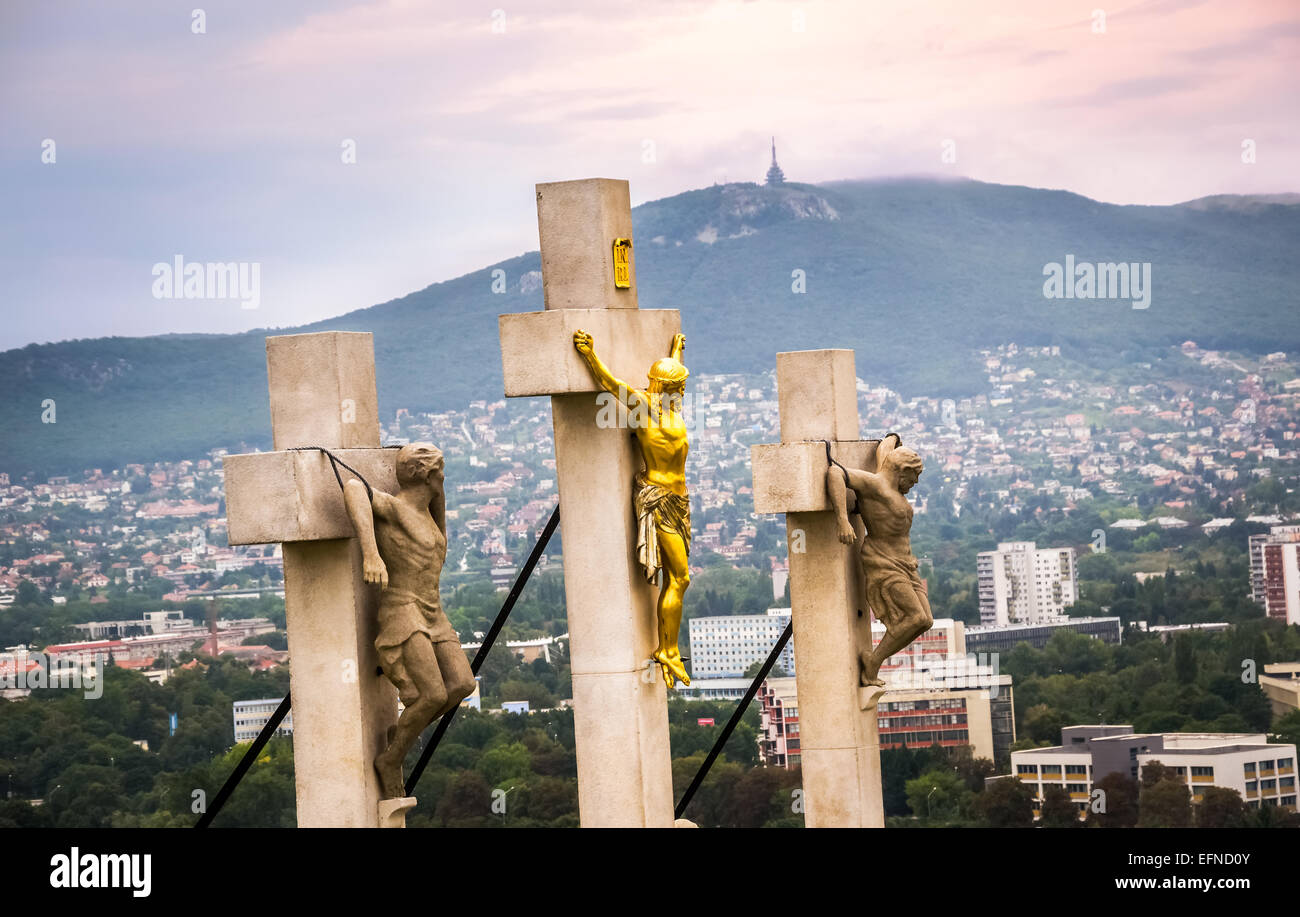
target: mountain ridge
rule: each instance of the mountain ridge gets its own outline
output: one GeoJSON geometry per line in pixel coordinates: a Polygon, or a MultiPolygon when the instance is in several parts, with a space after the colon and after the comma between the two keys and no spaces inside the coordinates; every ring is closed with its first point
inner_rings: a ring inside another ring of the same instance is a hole
{"type": "MultiPolygon", "coordinates": [[[[637,205],[633,212],[641,305],[681,308],[694,372],[765,372],[780,349],[854,347],[860,376],[907,392],[967,395],[987,385],[972,350],[1012,340],[1025,344],[1058,344],[1089,356],[1099,366],[1192,337],[1207,347],[1271,350],[1300,347],[1300,288],[1291,263],[1300,235],[1300,195],[1216,195],[1174,205],[1108,205],[1071,192],[955,179],[909,177],[775,186],[728,182],[637,205]],[[1150,309],[1133,309],[1129,301],[1045,299],[1043,267],[1069,255],[1081,262],[1151,262],[1154,280],[1150,309]]],[[[381,409],[439,410],[501,395],[496,315],[542,308],[539,255],[535,249],[390,300],[308,324],[227,334],[175,333],[145,337],[81,338],[0,352],[0,374],[12,395],[0,402],[0,472],[50,472],[198,454],[216,446],[270,445],[263,337],[268,334],[361,329],[374,332],[381,409]],[[49,397],[57,404],[57,422],[42,425],[40,405],[49,397]],[[493,271],[505,271],[506,293],[493,293],[493,271]],[[404,369],[428,364],[428,376],[404,369]]]]}

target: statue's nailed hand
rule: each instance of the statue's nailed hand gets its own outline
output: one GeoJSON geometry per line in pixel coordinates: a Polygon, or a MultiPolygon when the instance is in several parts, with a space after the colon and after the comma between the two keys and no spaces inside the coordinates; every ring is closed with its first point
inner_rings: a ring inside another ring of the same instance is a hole
{"type": "Polygon", "coordinates": [[[682,333],[677,333],[674,337],[670,349],[671,353],[680,350],[684,351],[686,336],[682,333]]]}
{"type": "Polygon", "coordinates": [[[575,347],[582,356],[587,357],[592,354],[594,346],[594,340],[591,334],[580,329],[575,331],[573,339],[575,347]]]}
{"type": "Polygon", "coordinates": [[[363,577],[365,582],[380,585],[381,589],[388,587],[388,575],[386,566],[379,556],[363,558],[363,577]]]}

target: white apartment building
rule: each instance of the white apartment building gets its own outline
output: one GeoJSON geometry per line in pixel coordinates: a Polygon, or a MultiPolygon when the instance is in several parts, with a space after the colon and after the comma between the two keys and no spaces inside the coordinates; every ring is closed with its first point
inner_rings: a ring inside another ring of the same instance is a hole
{"type": "Polygon", "coordinates": [[[982,625],[1032,624],[1047,623],[1062,619],[1066,608],[1077,599],[1076,555],[1073,548],[1055,548],[1037,549],[1033,542],[1001,542],[996,551],[981,552],[977,558],[978,587],[982,625]]]}
{"type": "MultiPolygon", "coordinates": [[[[232,702],[235,743],[251,742],[258,736],[282,701],[281,697],[232,702]]],[[[292,709],[290,710],[277,728],[276,735],[289,736],[293,735],[292,709]]]]}
{"type": "Polygon", "coordinates": [[[1237,791],[1248,807],[1279,806],[1296,810],[1296,747],[1292,744],[1268,744],[1266,735],[1186,733],[1135,734],[1130,725],[1064,727],[1061,746],[1011,752],[1012,775],[1033,787],[1035,794],[1035,818],[1039,815],[1045,786],[1056,784],[1065,788],[1082,817],[1086,816],[1094,784],[1114,771],[1140,780],[1144,767],[1155,760],[1173,771],[1187,784],[1193,805],[1201,801],[1206,786],[1219,786],[1237,791]]]}
{"type": "Polygon", "coordinates": [[[1269,533],[1249,536],[1248,542],[1251,567],[1251,598],[1263,607],[1267,616],[1291,624],[1300,624],[1300,526],[1292,525],[1271,526],[1269,533]]]}
{"type": "MultiPolygon", "coordinates": [[[[712,616],[689,619],[690,670],[693,682],[700,679],[733,678],[743,676],[747,668],[755,662],[765,661],[790,620],[790,608],[775,608],[761,615],[712,616]]],[[[795,674],[795,666],[793,641],[789,641],[776,662],[789,675],[795,674]]]]}

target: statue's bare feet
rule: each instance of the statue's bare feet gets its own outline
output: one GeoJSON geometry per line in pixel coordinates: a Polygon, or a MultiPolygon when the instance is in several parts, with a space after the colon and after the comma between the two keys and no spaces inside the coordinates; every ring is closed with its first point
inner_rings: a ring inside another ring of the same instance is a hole
{"type": "Polygon", "coordinates": [[[689,686],[690,682],[690,677],[686,670],[679,651],[669,654],[666,665],[675,677],[684,684],[689,686]]]}
{"type": "Polygon", "coordinates": [[[405,790],[401,770],[401,761],[389,755],[389,751],[385,750],[375,757],[374,766],[379,779],[381,791],[383,798],[401,798],[405,796],[405,790]]]}
{"type": "Polygon", "coordinates": [[[884,687],[884,682],[878,676],[879,664],[873,661],[871,654],[866,653],[862,653],[859,658],[860,664],[860,682],[861,686],[877,686],[884,687]]]}

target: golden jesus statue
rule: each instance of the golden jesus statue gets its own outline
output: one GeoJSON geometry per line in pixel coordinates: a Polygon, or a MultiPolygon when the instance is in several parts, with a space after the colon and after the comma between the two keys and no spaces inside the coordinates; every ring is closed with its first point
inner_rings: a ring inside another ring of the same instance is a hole
{"type": "Polygon", "coordinates": [[[629,421],[640,448],[645,469],[636,476],[634,502],[638,523],[637,557],[650,584],[656,583],[662,570],[664,578],[657,605],[658,645],[652,656],[671,690],[677,680],[690,685],[678,643],[684,593],[690,582],[688,563],[691,536],[689,499],[685,479],[685,466],[688,450],[687,427],[681,415],[684,386],[689,373],[681,361],[686,336],[679,333],[673,338],[669,356],[657,360],[648,371],[649,386],[643,392],[614,377],[595,352],[592,335],[579,329],[574,335],[575,348],[582,355],[598,385],[629,408],[629,421]]]}

